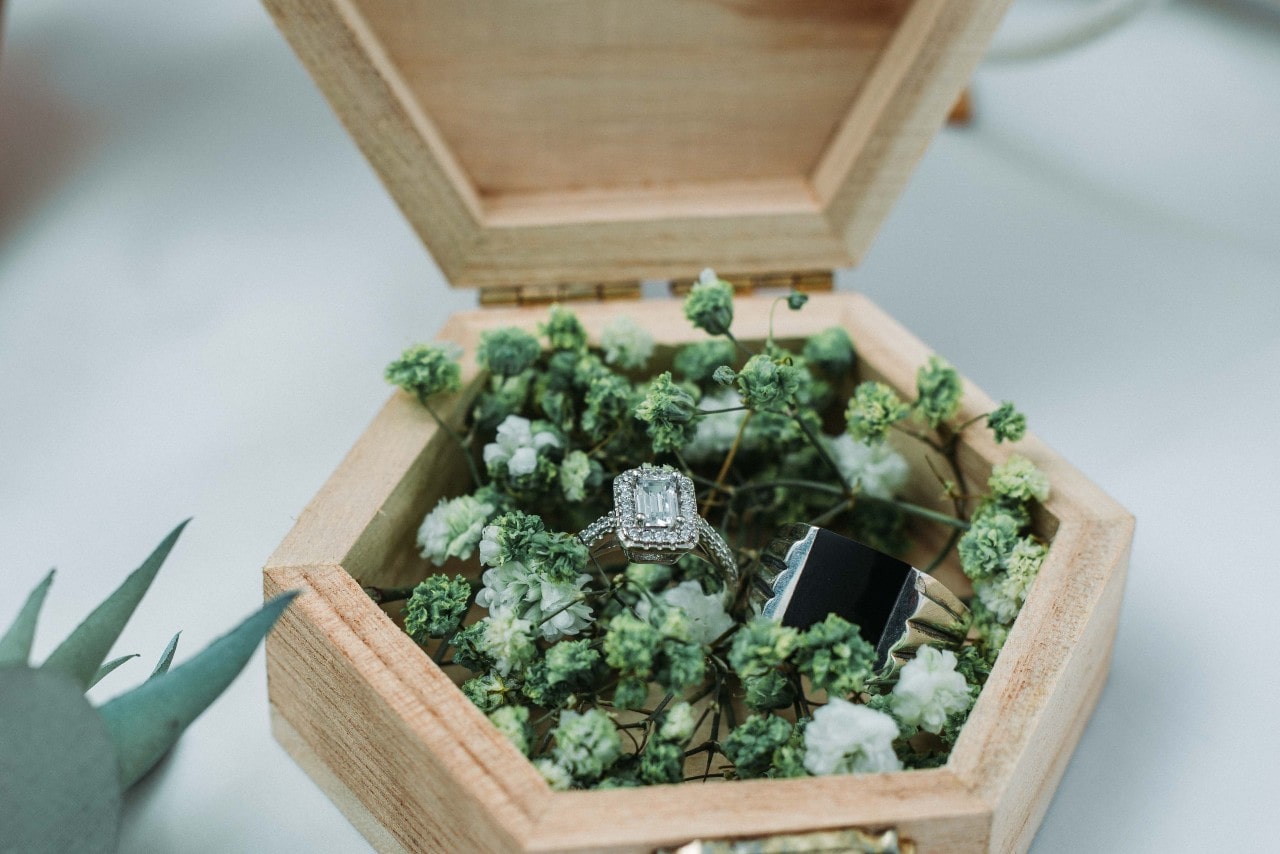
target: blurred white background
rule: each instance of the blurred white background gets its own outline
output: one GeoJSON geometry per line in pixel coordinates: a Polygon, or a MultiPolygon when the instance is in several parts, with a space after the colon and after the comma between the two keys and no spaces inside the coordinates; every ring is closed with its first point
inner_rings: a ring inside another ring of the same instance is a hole
{"type": "MultiPolygon", "coordinates": [[[[181,661],[259,604],[259,567],[388,394],[381,368],[407,344],[432,337],[448,312],[474,305],[473,294],[451,290],[255,0],[200,4],[10,0],[0,61],[0,621],[6,622],[48,565],[59,568],[36,647],[42,657],[185,515],[196,517],[119,645],[145,655],[100,685],[107,697],[142,678],[172,632],[182,628],[181,661]]],[[[1280,423],[1280,13],[1267,4],[1162,4],[1100,41],[1034,64],[984,66],[975,79],[976,124],[938,137],[862,266],[839,280],[870,295],[995,397],[1016,400],[1038,434],[1138,515],[1138,532],[1111,680],[1035,842],[1035,852],[1268,850],[1277,837],[1274,713],[1280,669],[1269,635],[1280,596],[1275,545],[1280,423]]],[[[359,852],[368,846],[270,738],[261,655],[131,799],[121,845],[126,852],[359,852]]],[[[1001,38],[1018,38],[1088,9],[1088,3],[1018,3],[1001,38]]]]}

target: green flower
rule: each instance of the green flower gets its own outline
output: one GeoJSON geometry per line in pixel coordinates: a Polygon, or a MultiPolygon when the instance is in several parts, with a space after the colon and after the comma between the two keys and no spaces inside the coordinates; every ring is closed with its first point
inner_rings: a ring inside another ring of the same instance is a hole
{"type": "Polygon", "coordinates": [[[504,377],[510,377],[521,373],[531,367],[537,360],[541,353],[541,348],[535,336],[523,330],[513,327],[507,327],[482,333],[476,356],[478,363],[493,374],[504,377]]]}
{"type": "Polygon", "coordinates": [[[480,620],[456,632],[451,639],[454,649],[453,659],[458,664],[473,672],[479,673],[490,669],[494,663],[491,657],[483,651],[482,644],[488,621],[480,620]]]}
{"type": "Polygon", "coordinates": [[[471,584],[462,574],[450,578],[444,575],[432,575],[416,586],[404,607],[405,630],[418,644],[424,644],[431,638],[439,638],[456,631],[469,606],[471,595],[471,584]]]}
{"type": "Polygon", "coordinates": [[[586,453],[580,450],[573,450],[566,455],[560,466],[558,478],[563,495],[567,501],[576,503],[585,500],[588,488],[599,484],[602,474],[601,466],[592,460],[586,453]]]}
{"type": "Polygon", "coordinates": [[[671,581],[673,572],[671,565],[655,564],[637,564],[632,563],[627,566],[625,574],[628,583],[638,591],[653,591],[665,586],[671,581]]]}
{"type": "Polygon", "coordinates": [[[449,347],[432,344],[420,344],[405,350],[399,359],[389,364],[385,372],[385,378],[391,384],[399,387],[424,402],[430,397],[441,392],[456,391],[460,389],[461,369],[449,347]]]}
{"type": "Polygon", "coordinates": [[[653,352],[655,345],[653,337],[629,317],[624,315],[614,318],[602,331],[601,342],[605,360],[609,364],[628,370],[641,369],[647,363],[653,352]]]}
{"type": "Polygon", "coordinates": [[[502,677],[493,673],[487,673],[482,676],[470,679],[462,683],[460,687],[463,694],[478,708],[487,714],[491,713],[504,705],[507,699],[507,695],[513,690],[513,686],[502,677]]]}
{"type": "Polygon", "coordinates": [[[910,412],[910,407],[900,399],[895,391],[883,382],[863,382],[856,388],[854,396],[849,402],[846,414],[848,432],[853,438],[868,444],[883,440],[892,425],[906,417],[910,412]]]}
{"type": "Polygon", "coordinates": [[[553,759],[579,783],[589,782],[600,778],[621,756],[621,740],[613,720],[600,709],[592,709],[583,713],[568,711],[561,713],[559,724],[552,733],[556,743],[552,753],[553,759]]]}
{"type": "Polygon", "coordinates": [[[958,410],[963,392],[961,379],[955,369],[940,357],[933,355],[917,373],[917,384],[918,398],[915,404],[915,410],[931,427],[935,428],[955,415],[958,410]]]}
{"type": "Polygon", "coordinates": [[[835,614],[830,614],[824,621],[813,625],[801,635],[800,647],[795,656],[796,665],[802,674],[809,677],[814,688],[825,691],[831,696],[847,697],[862,692],[870,678],[876,655],[874,647],[861,637],[857,626],[835,614]]]}
{"type": "Polygon", "coordinates": [[[559,764],[552,759],[543,757],[532,762],[552,790],[563,791],[571,789],[574,781],[571,774],[559,764]]]}
{"type": "Polygon", "coordinates": [[[675,373],[688,381],[701,384],[711,379],[713,373],[718,367],[730,365],[734,362],[737,354],[734,344],[726,339],[713,339],[684,346],[678,351],[673,362],[675,373]]]}
{"type": "Polygon", "coordinates": [[[846,330],[841,327],[831,327],[808,338],[803,349],[804,360],[816,365],[828,374],[838,376],[847,373],[853,364],[855,356],[853,344],[846,330]]]}
{"type": "Polygon", "coordinates": [[[489,714],[489,719],[498,731],[506,737],[524,754],[528,755],[530,744],[533,734],[533,730],[529,723],[530,713],[528,707],[507,705],[499,708],[489,714]]]}
{"type": "Polygon", "coordinates": [[[535,627],[530,621],[518,617],[512,609],[498,608],[491,611],[489,617],[480,621],[486,628],[479,640],[480,650],[494,662],[494,669],[501,675],[505,676],[513,672],[519,673],[532,662],[537,652],[534,640],[535,627]]]}
{"type": "Polygon", "coordinates": [[[747,677],[742,680],[747,706],[758,711],[765,711],[789,706],[797,699],[794,685],[779,670],[770,670],[762,675],[747,677]]]}
{"type": "Polygon", "coordinates": [[[706,668],[705,654],[701,646],[695,643],[668,638],[662,644],[661,655],[658,659],[654,675],[657,682],[668,692],[677,693],[701,682],[705,676],[706,668]]]}
{"type": "Polygon", "coordinates": [[[1043,502],[1049,497],[1050,487],[1047,477],[1027,458],[1017,455],[1013,455],[1003,463],[994,467],[988,482],[988,486],[996,497],[1022,502],[1034,499],[1043,502]]]}
{"type": "Polygon", "coordinates": [[[678,702],[668,708],[662,718],[662,722],[658,732],[658,737],[669,742],[684,744],[692,737],[696,726],[696,718],[692,706],[687,702],[678,702]]]}
{"type": "Polygon", "coordinates": [[[628,612],[622,612],[610,621],[604,640],[603,649],[608,665],[626,674],[641,677],[652,675],[655,659],[662,641],[661,633],[651,624],[628,612]]]}
{"type": "Polygon", "coordinates": [[[588,388],[584,397],[584,407],[580,421],[582,429],[592,441],[600,441],[618,429],[632,415],[633,397],[633,387],[625,378],[610,372],[595,379],[588,388]]]}
{"type": "Polygon", "coordinates": [[[798,311],[808,302],[809,298],[808,294],[798,291],[793,291],[786,297],[788,306],[792,310],[798,311]]]}
{"type": "Polygon", "coordinates": [[[632,677],[620,679],[615,689],[613,700],[613,705],[619,709],[638,709],[644,705],[649,695],[649,689],[648,684],[644,679],[632,677]]]}
{"type": "Polygon", "coordinates": [[[514,562],[526,562],[535,543],[546,530],[541,517],[519,511],[511,511],[496,518],[483,529],[479,547],[480,560],[485,566],[495,567],[514,562]]]}
{"type": "Polygon", "coordinates": [[[496,503],[473,495],[466,495],[450,500],[442,498],[437,505],[424,519],[419,529],[417,540],[421,556],[431,560],[437,567],[454,557],[464,560],[470,558],[481,538],[481,533],[486,524],[497,509],[496,503]]]}
{"type": "Polygon", "coordinates": [[[589,559],[588,549],[576,535],[560,532],[543,532],[532,534],[525,559],[530,569],[541,581],[556,584],[563,584],[577,581],[586,567],[589,559]]]}
{"type": "Polygon", "coordinates": [[[640,754],[639,775],[644,782],[652,784],[679,783],[683,779],[684,760],[683,751],[679,745],[658,739],[652,739],[645,747],[644,751],[640,754]]]}
{"type": "Polygon", "coordinates": [[[726,757],[734,764],[736,776],[743,779],[765,777],[772,764],[775,751],[791,739],[794,727],[786,720],[777,716],[749,716],[742,724],[732,730],[722,745],[726,757]]]}
{"type": "Polygon", "coordinates": [[[562,351],[578,351],[585,350],[587,343],[587,335],[575,313],[554,303],[550,308],[548,322],[539,326],[539,331],[546,336],[552,349],[562,351]]]}
{"type": "Polygon", "coordinates": [[[806,746],[804,740],[804,732],[812,720],[805,718],[798,721],[786,743],[775,749],[767,776],[776,779],[795,778],[809,776],[809,771],[805,766],[806,746]]]}
{"type": "Polygon", "coordinates": [[[1018,542],[1021,525],[1019,520],[1008,513],[996,509],[989,512],[975,514],[970,529],[958,540],[957,549],[962,567],[967,576],[975,581],[990,578],[1000,570],[1018,542]]]}
{"type": "Polygon", "coordinates": [[[706,268],[687,295],[683,306],[685,315],[695,327],[702,329],[713,336],[728,333],[733,320],[733,305],[734,289],[732,284],[718,278],[712,270],[706,268]]]}
{"type": "Polygon", "coordinates": [[[563,641],[550,646],[544,658],[534,662],[526,671],[523,693],[537,705],[549,708],[561,707],[571,695],[590,692],[600,668],[601,655],[598,650],[591,648],[591,641],[584,639],[575,641],[563,641]]]}
{"type": "Polygon", "coordinates": [[[651,382],[644,399],[636,408],[635,417],[649,425],[647,432],[652,442],[654,453],[678,450],[688,443],[696,433],[696,424],[693,419],[697,403],[687,390],[673,382],[670,372],[663,372],[651,382]]]}
{"type": "Polygon", "coordinates": [[[741,678],[746,678],[763,675],[783,664],[800,645],[800,635],[794,628],[785,627],[766,618],[758,617],[742,627],[735,635],[729,654],[729,663],[741,678]]]}
{"type": "Polygon", "coordinates": [[[995,410],[987,415],[987,426],[992,430],[996,443],[1002,443],[1008,441],[1019,441],[1024,437],[1026,430],[1026,417],[1015,409],[1011,402],[1005,401],[995,410]]]}
{"type": "Polygon", "coordinates": [[[779,409],[791,403],[804,380],[804,372],[793,365],[777,360],[765,354],[758,354],[751,357],[736,376],[736,383],[744,405],[761,410],[779,409]]]}
{"type": "Polygon", "coordinates": [[[503,378],[495,376],[489,389],[479,395],[472,410],[472,416],[478,432],[485,434],[493,433],[497,426],[509,416],[517,414],[523,409],[531,385],[532,373],[518,376],[503,378]]]}

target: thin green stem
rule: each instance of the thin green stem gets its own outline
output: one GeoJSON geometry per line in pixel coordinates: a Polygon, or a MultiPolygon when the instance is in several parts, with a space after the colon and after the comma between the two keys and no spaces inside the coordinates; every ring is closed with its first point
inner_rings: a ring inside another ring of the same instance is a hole
{"type": "Polygon", "coordinates": [[[966,532],[970,527],[968,523],[963,520],[950,515],[908,502],[895,499],[884,499],[867,496],[862,496],[860,500],[890,505],[896,507],[905,513],[939,523],[966,532]]]}
{"type": "Polygon", "coordinates": [[[459,447],[466,462],[474,483],[477,488],[483,485],[479,472],[469,446],[463,439],[445,420],[441,418],[432,406],[424,399],[422,403],[441,429],[445,431],[459,447]]]}
{"type": "Polygon", "coordinates": [[[825,463],[837,477],[843,489],[844,494],[848,495],[853,493],[852,487],[844,473],[835,462],[826,448],[814,433],[812,428],[794,409],[790,414],[799,426],[809,442],[814,448],[825,463]]]}
{"type": "Polygon", "coordinates": [[[953,531],[946,542],[943,547],[938,553],[922,571],[926,574],[932,574],[940,565],[957,543],[962,534],[962,530],[958,529],[953,531]]]}

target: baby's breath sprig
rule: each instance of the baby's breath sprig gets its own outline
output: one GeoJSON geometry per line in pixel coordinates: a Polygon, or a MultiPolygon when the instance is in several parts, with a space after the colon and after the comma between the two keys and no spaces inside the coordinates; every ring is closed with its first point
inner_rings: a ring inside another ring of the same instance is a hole
{"type": "Polygon", "coordinates": [[[956,456],[962,434],[983,421],[997,443],[1019,441],[1027,421],[1010,403],[960,422],[964,388],[956,369],[937,356],[920,366],[911,398],[884,382],[853,382],[858,353],[846,330],[832,326],[794,348],[773,338],[774,311],[805,309],[804,293],[775,298],[762,344],[750,346],[734,336],[734,287],[707,269],[684,300],[684,315],[709,338],[664,352],[640,326],[622,317],[603,327],[597,348],[572,310],[554,305],[537,334],[513,328],[484,332],[475,354],[484,376],[463,437],[435,415],[434,396],[459,390],[461,372],[455,356],[440,344],[412,348],[387,369],[387,379],[418,398],[464,450],[476,483],[468,493],[439,500],[423,519],[417,542],[422,558],[446,569],[409,588],[364,588],[380,604],[401,600],[405,631],[458,680],[462,691],[535,766],[551,788],[614,788],[688,780],[770,778],[930,767],[943,763],[1047,555],[1049,546],[1032,532],[1035,504],[1048,498],[1048,482],[1028,459],[1014,454],[994,468],[981,494],[971,494],[956,456]],[[888,552],[906,548],[908,517],[948,526],[953,533],[934,565],[954,550],[972,584],[975,639],[956,652],[922,648],[891,689],[873,679],[875,651],[854,624],[834,615],[802,632],[758,617],[748,602],[756,559],[778,526],[794,520],[829,526],[888,552]],[[610,505],[613,476],[647,462],[674,464],[693,480],[702,514],[733,544],[744,582],[734,590],[706,563],[689,555],[670,565],[599,563],[575,535],[610,505]],[[904,499],[911,469],[898,446],[919,440],[952,506],[947,513],[904,499]]]}

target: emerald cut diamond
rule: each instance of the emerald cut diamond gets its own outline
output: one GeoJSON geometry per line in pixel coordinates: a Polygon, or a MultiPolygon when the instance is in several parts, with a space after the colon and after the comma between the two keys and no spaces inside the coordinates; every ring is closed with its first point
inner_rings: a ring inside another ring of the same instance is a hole
{"type": "Polygon", "coordinates": [[[678,520],[679,512],[678,481],[671,474],[644,472],[637,479],[635,498],[635,509],[636,521],[645,528],[670,528],[675,526],[678,520]]]}

